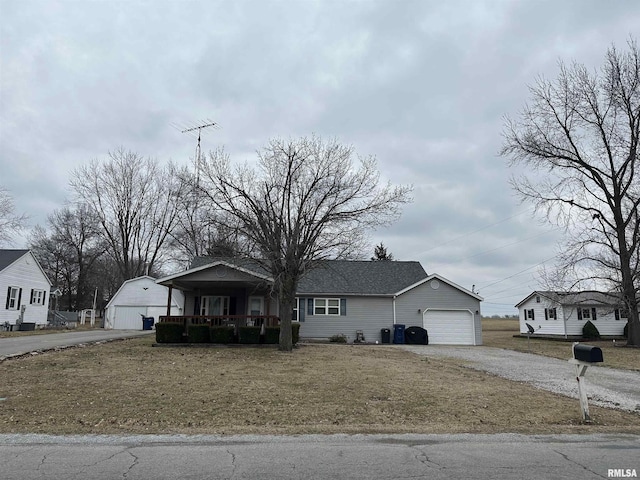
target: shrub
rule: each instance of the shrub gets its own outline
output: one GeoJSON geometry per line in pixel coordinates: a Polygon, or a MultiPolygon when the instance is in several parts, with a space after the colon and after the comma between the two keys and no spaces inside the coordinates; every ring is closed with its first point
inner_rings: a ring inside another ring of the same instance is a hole
{"type": "Polygon", "coordinates": [[[299,339],[299,333],[301,325],[299,322],[293,322],[292,325],[292,344],[294,345],[298,343],[299,339]]]}
{"type": "Polygon", "coordinates": [[[209,331],[210,329],[209,325],[189,325],[187,329],[187,335],[189,343],[210,343],[210,335],[209,331]]]}
{"type": "Polygon", "coordinates": [[[277,344],[279,343],[280,331],[280,327],[266,327],[265,332],[264,343],[267,344],[277,344]]]}
{"type": "Polygon", "coordinates": [[[623,335],[625,339],[628,339],[628,322],[627,322],[624,327],[623,331],[623,335]]]}
{"type": "Polygon", "coordinates": [[[347,343],[347,339],[345,335],[341,334],[337,334],[330,337],[329,336],[329,341],[333,343],[347,343]]]}
{"type": "Polygon", "coordinates": [[[587,321],[583,327],[583,338],[590,339],[596,339],[600,338],[600,334],[597,328],[591,321],[587,321]]]}
{"type": "Polygon", "coordinates": [[[212,343],[225,344],[233,343],[234,339],[234,330],[235,330],[233,326],[212,326],[210,329],[210,340],[212,343]]]}
{"type": "Polygon", "coordinates": [[[238,339],[239,343],[244,344],[260,344],[260,335],[261,327],[247,326],[243,326],[238,329],[239,338],[238,339]]]}
{"type": "Polygon", "coordinates": [[[156,343],[181,343],[183,340],[184,327],[182,323],[168,322],[163,322],[155,324],[156,332],[156,343]]]}

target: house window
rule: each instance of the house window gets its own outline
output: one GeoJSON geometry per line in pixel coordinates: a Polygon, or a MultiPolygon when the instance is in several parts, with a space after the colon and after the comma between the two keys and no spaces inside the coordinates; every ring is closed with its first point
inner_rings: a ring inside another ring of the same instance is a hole
{"type": "Polygon", "coordinates": [[[21,289],[18,287],[12,287],[8,287],[6,307],[5,308],[9,310],[17,310],[20,306],[20,299],[21,289]]]}
{"type": "Polygon", "coordinates": [[[591,313],[590,309],[582,309],[582,319],[590,319],[591,317],[591,313]]]}
{"type": "Polygon", "coordinates": [[[534,309],[528,309],[530,310],[525,310],[525,319],[529,319],[534,320],[535,318],[534,309]]]}
{"type": "Polygon", "coordinates": [[[536,303],[540,303],[540,296],[536,296],[536,303]]]}
{"type": "Polygon", "coordinates": [[[546,308],[545,311],[545,320],[549,320],[550,319],[554,320],[557,319],[557,312],[556,308],[546,308]]]}
{"type": "Polygon", "coordinates": [[[298,321],[299,315],[299,303],[300,299],[299,298],[295,298],[293,304],[292,321],[298,321]]]}
{"type": "Polygon", "coordinates": [[[45,296],[45,292],[46,291],[42,290],[33,289],[31,292],[31,299],[30,303],[33,305],[44,305],[45,296]]]}
{"type": "Polygon", "coordinates": [[[229,297],[223,296],[202,296],[200,306],[200,315],[229,315],[229,297]]]}
{"type": "Polygon", "coordinates": [[[626,309],[615,309],[615,320],[620,320],[623,318],[627,319],[628,317],[628,310],[626,309]]]}
{"type": "Polygon", "coordinates": [[[333,315],[337,316],[340,315],[340,299],[334,298],[314,298],[314,315],[333,315]]]}

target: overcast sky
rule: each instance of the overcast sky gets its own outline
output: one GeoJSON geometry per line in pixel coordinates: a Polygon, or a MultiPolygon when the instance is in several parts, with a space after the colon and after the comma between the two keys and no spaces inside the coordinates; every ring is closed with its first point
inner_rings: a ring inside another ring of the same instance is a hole
{"type": "MultiPolygon", "coordinates": [[[[538,75],[555,78],[560,59],[598,67],[612,42],[624,50],[628,36],[640,33],[640,2],[634,0],[506,1],[493,0],[283,1],[110,1],[0,0],[0,184],[13,194],[18,212],[30,214],[30,225],[45,224],[46,216],[70,198],[68,183],[72,170],[121,146],[145,156],[187,164],[194,155],[195,139],[177,129],[213,120],[222,128],[203,130],[203,151],[222,145],[236,161],[248,160],[272,137],[292,138],[316,133],[354,146],[359,154],[376,156],[383,176],[395,183],[414,184],[414,203],[405,208],[402,219],[392,227],[372,233],[371,244],[383,241],[397,260],[419,260],[428,273],[438,273],[466,288],[479,290],[484,314],[516,313],[513,305],[539,287],[537,269],[556,254],[561,232],[531,216],[531,206],[520,203],[507,184],[512,171],[499,153],[504,115],[515,116],[528,98],[528,87],[538,75]]],[[[19,238],[13,247],[27,247],[26,239],[19,238]]]]}

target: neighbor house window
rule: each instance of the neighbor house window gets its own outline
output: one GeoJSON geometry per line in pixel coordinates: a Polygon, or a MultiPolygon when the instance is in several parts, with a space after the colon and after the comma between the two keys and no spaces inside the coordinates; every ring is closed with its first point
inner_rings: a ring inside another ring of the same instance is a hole
{"type": "Polygon", "coordinates": [[[32,289],[31,292],[31,299],[30,304],[35,305],[44,305],[45,299],[45,291],[43,290],[32,289]]]}
{"type": "Polygon", "coordinates": [[[300,300],[299,298],[295,298],[293,304],[292,321],[298,321],[299,317],[299,306],[300,300]]]}
{"type": "Polygon", "coordinates": [[[20,303],[21,289],[18,287],[13,287],[9,286],[7,293],[7,299],[5,308],[9,310],[16,310],[20,307],[20,303]]]}
{"type": "Polygon", "coordinates": [[[340,299],[334,298],[314,298],[314,315],[340,315],[340,299]]]}
{"type": "Polygon", "coordinates": [[[615,320],[620,320],[623,318],[627,319],[628,317],[628,310],[626,309],[615,309],[614,313],[615,315],[615,320]]]}
{"type": "Polygon", "coordinates": [[[217,296],[202,296],[200,306],[200,315],[229,315],[229,297],[217,296]]]}
{"type": "Polygon", "coordinates": [[[528,319],[534,320],[535,318],[534,309],[527,309],[529,310],[525,310],[525,320],[528,319]]]}
{"type": "Polygon", "coordinates": [[[591,317],[591,313],[590,309],[586,308],[584,309],[578,309],[578,319],[590,319],[591,317]]]}
{"type": "Polygon", "coordinates": [[[545,310],[545,320],[553,319],[557,319],[557,312],[556,308],[548,308],[546,309],[545,310]]]}

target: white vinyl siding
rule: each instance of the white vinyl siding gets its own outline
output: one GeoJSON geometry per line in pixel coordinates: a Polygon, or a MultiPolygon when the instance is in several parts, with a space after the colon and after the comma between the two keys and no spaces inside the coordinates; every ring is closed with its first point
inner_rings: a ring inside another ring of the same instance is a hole
{"type": "Polygon", "coordinates": [[[7,322],[13,325],[18,318],[18,311],[25,307],[23,318],[24,323],[34,323],[38,325],[47,325],[47,313],[46,296],[43,304],[30,304],[31,290],[49,291],[51,284],[30,251],[25,254],[0,272],[0,324],[7,322]],[[9,287],[18,288],[17,300],[14,293],[9,292],[9,287]],[[9,303],[11,304],[11,308],[7,308],[9,303]],[[13,299],[7,297],[8,293],[13,299]]]}

